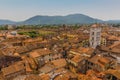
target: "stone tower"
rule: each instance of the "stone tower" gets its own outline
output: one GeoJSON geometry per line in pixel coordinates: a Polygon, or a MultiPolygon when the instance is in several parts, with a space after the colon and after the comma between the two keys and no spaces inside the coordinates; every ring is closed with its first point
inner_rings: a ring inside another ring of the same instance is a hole
{"type": "Polygon", "coordinates": [[[94,48],[94,49],[98,46],[96,45],[100,45],[101,41],[101,28],[99,24],[93,24],[90,29],[90,38],[89,43],[90,41],[90,47],[94,48]]]}

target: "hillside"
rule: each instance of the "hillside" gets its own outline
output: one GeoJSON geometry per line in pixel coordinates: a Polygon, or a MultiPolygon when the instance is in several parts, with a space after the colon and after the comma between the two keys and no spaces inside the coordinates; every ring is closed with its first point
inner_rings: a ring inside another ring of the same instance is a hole
{"type": "Polygon", "coordinates": [[[73,15],[61,16],[35,16],[31,18],[26,20],[26,21],[19,23],[22,24],[86,24],[98,22],[102,22],[102,20],[95,19],[85,15],[81,14],[71,14],[73,15]]]}
{"type": "Polygon", "coordinates": [[[1,19],[0,21],[0,25],[9,24],[15,24],[16,22],[8,20],[3,20],[1,19]]]}
{"type": "Polygon", "coordinates": [[[95,22],[101,23],[105,23],[103,22],[107,23],[111,23],[116,24],[120,23],[120,20],[111,20],[105,21],[93,18],[86,15],[80,14],[70,14],[72,15],[62,16],[44,16],[38,15],[30,18],[24,21],[18,22],[16,22],[8,20],[0,20],[0,25],[9,24],[23,24],[24,26],[24,24],[28,25],[41,24],[84,24],[97,23],[95,22]]]}

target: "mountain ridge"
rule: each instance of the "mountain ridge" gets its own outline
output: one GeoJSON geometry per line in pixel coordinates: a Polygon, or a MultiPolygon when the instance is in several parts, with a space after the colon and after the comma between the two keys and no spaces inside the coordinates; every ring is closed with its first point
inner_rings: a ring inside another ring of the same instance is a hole
{"type": "Polygon", "coordinates": [[[20,24],[27,25],[42,24],[86,24],[97,23],[95,22],[100,23],[120,23],[120,20],[111,20],[105,21],[95,18],[93,18],[87,15],[81,14],[68,14],[70,15],[62,16],[52,16],[42,15],[38,15],[31,17],[30,18],[20,22],[17,22],[9,20],[4,20],[0,19],[0,25],[9,24],[15,24],[19,25],[20,24]]]}
{"type": "Polygon", "coordinates": [[[101,20],[99,20],[85,15],[81,14],[69,14],[71,15],[61,16],[43,16],[39,15],[32,17],[28,19],[22,23],[20,24],[86,24],[89,23],[87,24],[91,23],[100,22],[104,22],[101,20]]]}
{"type": "Polygon", "coordinates": [[[0,25],[7,24],[15,24],[17,22],[10,20],[0,19],[0,25]]]}

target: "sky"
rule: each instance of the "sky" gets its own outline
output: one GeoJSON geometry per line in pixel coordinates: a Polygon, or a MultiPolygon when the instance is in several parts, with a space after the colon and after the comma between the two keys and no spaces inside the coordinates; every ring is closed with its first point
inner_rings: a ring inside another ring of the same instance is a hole
{"type": "Polygon", "coordinates": [[[39,15],[47,15],[51,16],[58,15],[63,15],[74,14],[78,13],[87,15],[91,17],[100,19],[105,20],[120,20],[120,0],[0,0],[0,19],[7,19],[15,21],[22,21],[34,16],[39,15]]]}

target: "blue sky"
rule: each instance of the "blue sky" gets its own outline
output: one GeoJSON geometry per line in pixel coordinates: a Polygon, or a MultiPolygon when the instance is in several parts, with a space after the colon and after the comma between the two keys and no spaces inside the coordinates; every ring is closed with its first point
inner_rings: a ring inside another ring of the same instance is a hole
{"type": "Polygon", "coordinates": [[[91,17],[100,19],[104,20],[115,19],[120,19],[120,0],[0,0],[0,19],[8,19],[16,21],[21,21],[29,18],[36,15],[51,15],[49,16],[56,15],[65,15],[70,14],[79,13],[91,16],[91,17]]]}

